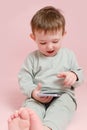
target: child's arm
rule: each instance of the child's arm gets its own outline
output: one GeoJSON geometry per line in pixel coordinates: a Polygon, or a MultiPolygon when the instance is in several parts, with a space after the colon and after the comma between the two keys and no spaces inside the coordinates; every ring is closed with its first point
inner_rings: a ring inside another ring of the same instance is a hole
{"type": "Polygon", "coordinates": [[[83,79],[83,74],[82,69],[79,67],[75,54],[71,51],[67,54],[68,58],[68,68],[64,71],[66,72],[60,72],[62,73],[58,74],[58,78],[64,78],[64,85],[67,87],[72,87],[70,86],[76,87],[82,83],[83,79]]]}
{"type": "Polygon", "coordinates": [[[31,97],[31,94],[32,92],[37,86],[34,82],[33,65],[33,61],[32,63],[33,58],[29,55],[25,60],[19,72],[18,76],[18,80],[20,88],[23,94],[27,96],[27,97],[31,97]]]}
{"type": "Polygon", "coordinates": [[[77,87],[79,85],[83,82],[83,71],[81,67],[79,65],[76,58],[75,54],[73,52],[71,53],[71,57],[70,64],[71,62],[70,67],[71,65],[70,70],[70,71],[74,73],[77,77],[77,79],[75,83],[74,82],[73,87],[77,87]]]}

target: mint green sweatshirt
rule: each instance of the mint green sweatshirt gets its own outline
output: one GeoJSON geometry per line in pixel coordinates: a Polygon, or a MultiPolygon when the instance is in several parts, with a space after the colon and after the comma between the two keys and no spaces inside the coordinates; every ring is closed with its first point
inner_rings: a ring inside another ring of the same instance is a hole
{"type": "Polygon", "coordinates": [[[22,91],[26,96],[30,98],[31,96],[32,91],[34,90],[38,83],[41,83],[42,85],[42,90],[45,90],[53,92],[62,93],[67,93],[73,97],[74,99],[75,97],[74,91],[77,86],[83,81],[83,77],[82,70],[79,66],[76,59],[75,54],[70,50],[66,48],[61,48],[55,56],[51,57],[47,57],[44,55],[38,50],[31,52],[26,58],[22,66],[18,75],[18,79],[20,86],[20,87],[22,91]],[[65,71],[71,71],[75,72],[78,78],[78,79],[74,85],[69,88],[63,86],[63,80],[65,79],[59,78],[57,76],[58,74],[65,71]]]}

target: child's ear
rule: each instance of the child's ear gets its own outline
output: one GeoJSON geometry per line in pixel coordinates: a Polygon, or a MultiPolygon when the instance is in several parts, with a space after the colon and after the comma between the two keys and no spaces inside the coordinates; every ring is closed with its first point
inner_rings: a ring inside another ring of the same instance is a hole
{"type": "Polygon", "coordinates": [[[64,34],[65,36],[67,33],[67,31],[65,31],[64,34]]]}
{"type": "Polygon", "coordinates": [[[65,31],[62,36],[63,40],[64,39],[67,33],[66,31],[65,31]]]}
{"type": "Polygon", "coordinates": [[[30,34],[31,39],[35,40],[35,37],[33,33],[30,34]]]}

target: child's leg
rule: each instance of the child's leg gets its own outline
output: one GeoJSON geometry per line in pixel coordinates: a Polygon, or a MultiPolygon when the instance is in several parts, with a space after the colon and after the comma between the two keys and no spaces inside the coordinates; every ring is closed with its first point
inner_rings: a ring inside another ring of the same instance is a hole
{"type": "Polygon", "coordinates": [[[42,122],[43,122],[43,119],[45,115],[45,108],[44,104],[41,103],[37,101],[32,98],[28,99],[26,99],[23,105],[24,109],[25,107],[30,109],[33,110],[34,110],[34,112],[38,115],[42,122]]]}
{"type": "Polygon", "coordinates": [[[24,109],[20,109],[19,111],[12,115],[8,121],[8,130],[52,130],[47,127],[43,126],[40,120],[34,111],[33,111],[29,109],[23,108],[24,109]]]}
{"type": "Polygon", "coordinates": [[[51,130],[51,129],[45,126],[44,127],[41,121],[34,111],[31,110],[27,108],[26,109],[30,115],[31,122],[30,126],[30,130],[38,130],[36,129],[40,130],[38,129],[43,130],[51,130]],[[40,129],[41,128],[43,129],[40,129]]]}
{"type": "Polygon", "coordinates": [[[51,103],[46,112],[46,115],[44,119],[44,125],[49,127],[53,129],[51,130],[65,130],[67,126],[71,120],[74,114],[76,106],[75,103],[71,97],[67,94],[63,94],[61,97],[56,99],[51,103]]]}

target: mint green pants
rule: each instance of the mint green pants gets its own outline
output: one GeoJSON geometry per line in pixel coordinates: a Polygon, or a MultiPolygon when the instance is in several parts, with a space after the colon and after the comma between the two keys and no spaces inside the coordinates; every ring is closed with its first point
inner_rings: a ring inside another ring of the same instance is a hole
{"type": "Polygon", "coordinates": [[[71,120],[74,114],[76,108],[76,104],[73,99],[69,95],[65,93],[66,94],[62,94],[59,98],[55,98],[48,104],[43,104],[31,98],[30,99],[26,99],[23,105],[24,107],[28,107],[34,110],[40,118],[42,120],[43,124],[44,125],[52,129],[53,130],[65,130],[67,126],[71,120]]]}

